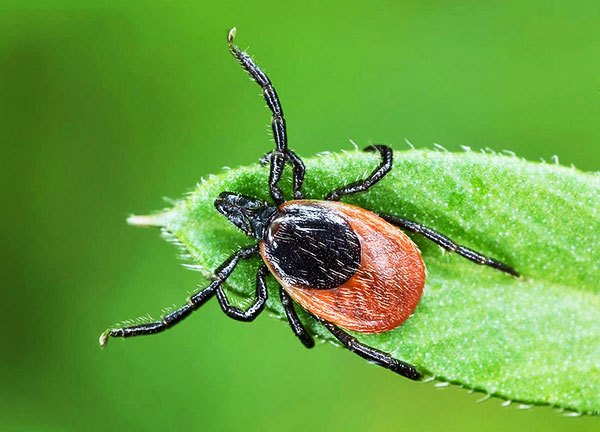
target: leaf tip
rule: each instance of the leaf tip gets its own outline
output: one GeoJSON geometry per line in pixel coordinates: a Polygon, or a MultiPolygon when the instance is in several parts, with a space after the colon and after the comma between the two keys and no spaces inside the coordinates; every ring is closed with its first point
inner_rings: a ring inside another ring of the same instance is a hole
{"type": "Polygon", "coordinates": [[[131,225],[143,227],[159,227],[163,225],[161,220],[160,215],[132,215],[127,218],[127,223],[131,225]]]}

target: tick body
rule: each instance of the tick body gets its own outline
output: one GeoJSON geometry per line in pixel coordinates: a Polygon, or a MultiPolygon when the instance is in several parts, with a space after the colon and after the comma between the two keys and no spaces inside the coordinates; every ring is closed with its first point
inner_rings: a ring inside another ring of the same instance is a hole
{"type": "Polygon", "coordinates": [[[425,280],[425,267],[419,250],[406,234],[372,212],[352,205],[339,202],[311,200],[287,201],[278,208],[280,212],[270,225],[264,240],[259,243],[261,255],[268,268],[285,291],[304,308],[313,314],[347,329],[363,333],[379,333],[394,329],[407,319],[417,306],[423,291],[425,280]]]}
{"type": "Polygon", "coordinates": [[[454,242],[444,235],[417,222],[398,216],[374,212],[338,201],[348,195],[365,192],[382,180],[393,167],[392,149],[383,145],[371,145],[364,150],[380,154],[381,162],[367,178],[348,184],[330,192],[324,199],[305,199],[302,189],[305,171],[302,161],[287,145],[287,130],[279,98],[268,77],[249,56],[233,45],[235,28],[228,33],[229,48],[232,54],[261,88],[267,105],[272,112],[272,129],[276,148],[262,159],[270,165],[268,185],[272,203],[233,192],[222,192],[213,203],[217,211],[248,236],[257,240],[257,244],[237,250],[216,269],[211,284],[188,298],[186,304],[155,322],[132,326],[108,329],[100,335],[100,344],[104,347],[110,337],[128,337],[158,333],[174,326],[215,296],[225,315],[240,321],[252,321],[263,311],[268,295],[266,280],[270,273],[279,284],[279,297],[292,331],[307,348],[314,347],[313,338],[306,330],[294,307],[295,303],[306,310],[344,346],[365,359],[414,380],[421,379],[421,374],[411,365],[362,343],[343,329],[364,333],[379,333],[393,330],[407,320],[417,307],[422,295],[426,277],[425,266],[418,248],[402,230],[421,235],[446,249],[474,262],[519,277],[518,273],[511,267],[454,242]],[[256,274],[254,302],[244,310],[230,304],[223,286],[240,260],[253,259],[261,262],[256,274]],[[287,202],[279,185],[286,163],[293,169],[293,199],[287,202]]]}

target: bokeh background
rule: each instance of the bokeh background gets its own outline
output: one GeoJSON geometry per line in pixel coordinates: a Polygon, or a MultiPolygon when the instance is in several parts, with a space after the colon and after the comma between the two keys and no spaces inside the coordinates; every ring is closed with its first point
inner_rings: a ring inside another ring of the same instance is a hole
{"type": "Polygon", "coordinates": [[[178,198],[202,177],[226,167],[253,163],[272,146],[268,132],[269,113],[254,86],[226,51],[225,35],[232,25],[238,26],[237,44],[249,50],[271,76],[282,99],[288,123],[291,147],[303,156],[351,148],[350,139],[362,146],[372,141],[406,149],[405,137],[419,148],[438,143],[453,151],[462,145],[512,151],[532,161],[559,155],[561,163],[587,170],[600,170],[600,5],[591,1],[407,1],[256,2],[50,1],[1,1],[0,6],[0,129],[3,206],[1,227],[2,275],[0,431],[212,430],[527,431],[598,431],[600,418],[567,418],[544,406],[522,411],[516,406],[504,408],[498,400],[475,403],[482,397],[456,388],[411,383],[330,345],[306,351],[283,324],[265,314],[250,325],[227,320],[213,301],[178,328],[157,336],[113,342],[102,352],[96,343],[99,332],[112,323],[150,313],[157,317],[162,307],[183,302],[189,290],[202,281],[199,274],[182,270],[173,247],[160,239],[158,232],[127,227],[125,217],[165,207],[164,197],[178,198]]]}

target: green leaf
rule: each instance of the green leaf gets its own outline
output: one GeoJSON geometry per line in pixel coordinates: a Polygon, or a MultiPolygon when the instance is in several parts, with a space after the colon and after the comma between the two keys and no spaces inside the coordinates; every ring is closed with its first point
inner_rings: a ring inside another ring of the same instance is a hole
{"type": "MultiPolygon", "coordinates": [[[[396,153],[393,171],[368,192],[347,198],[351,202],[365,208],[402,216],[420,222],[448,235],[457,242],[511,265],[524,276],[518,279],[447,253],[424,239],[411,235],[420,248],[428,271],[424,295],[413,316],[395,330],[378,335],[357,335],[360,340],[411,364],[437,380],[449,382],[505,399],[530,404],[547,404],[578,413],[600,414],[600,176],[557,165],[527,162],[516,157],[465,152],[460,154],[413,150],[396,153]]],[[[268,200],[267,169],[257,164],[225,172],[202,181],[194,192],[168,210],[151,216],[134,216],[129,220],[132,224],[161,226],[181,243],[195,265],[207,276],[228,256],[241,246],[254,243],[213,209],[213,201],[221,191],[234,191],[268,200]]],[[[307,172],[304,190],[309,198],[322,198],[331,190],[363,176],[378,164],[378,156],[357,152],[327,155],[305,160],[307,172]]],[[[241,266],[229,280],[228,288],[244,297],[253,296],[256,261],[241,266]]],[[[268,307],[279,315],[284,315],[272,282],[268,307]]],[[[331,340],[330,335],[306,315],[301,317],[320,338],[331,340]]]]}

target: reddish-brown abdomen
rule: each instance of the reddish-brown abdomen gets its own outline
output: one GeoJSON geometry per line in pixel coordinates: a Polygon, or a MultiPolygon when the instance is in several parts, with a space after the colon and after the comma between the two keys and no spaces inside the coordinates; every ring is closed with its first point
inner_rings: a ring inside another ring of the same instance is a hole
{"type": "Polygon", "coordinates": [[[286,206],[303,204],[322,206],[344,219],[359,238],[361,251],[360,265],[354,275],[341,285],[330,289],[316,289],[291,285],[284,280],[274,271],[264,253],[264,245],[261,243],[261,252],[265,261],[279,282],[292,298],[312,313],[347,329],[363,333],[377,333],[392,330],[406,320],[415,309],[421,297],[425,281],[425,267],[418,249],[408,236],[400,230],[371,212],[353,205],[337,202],[305,200],[287,202],[280,207],[284,211],[286,206]]]}

